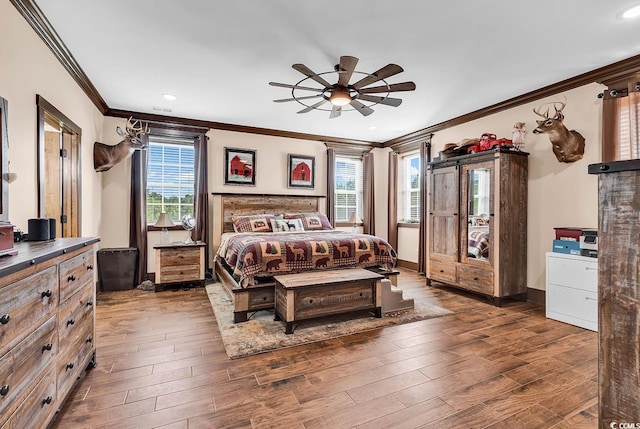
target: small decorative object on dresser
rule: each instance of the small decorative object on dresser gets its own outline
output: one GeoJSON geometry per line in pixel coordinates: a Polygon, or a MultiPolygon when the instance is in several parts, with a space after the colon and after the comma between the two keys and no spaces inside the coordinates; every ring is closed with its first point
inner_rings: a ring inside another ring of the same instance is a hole
{"type": "Polygon", "coordinates": [[[196,284],[204,286],[205,276],[205,263],[204,250],[207,245],[201,242],[196,242],[189,244],[178,242],[179,243],[163,244],[154,246],[156,259],[155,264],[155,291],[162,290],[164,287],[172,285],[183,285],[196,284]]]}

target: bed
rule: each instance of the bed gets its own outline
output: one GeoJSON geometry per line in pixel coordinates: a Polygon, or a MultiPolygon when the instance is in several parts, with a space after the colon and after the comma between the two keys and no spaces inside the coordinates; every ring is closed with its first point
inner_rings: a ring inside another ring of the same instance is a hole
{"type": "Polygon", "coordinates": [[[274,275],[300,272],[359,267],[371,269],[381,273],[391,272],[397,260],[396,252],[385,240],[374,236],[331,229],[325,216],[318,212],[321,197],[224,194],[217,196],[220,209],[218,220],[222,227],[218,241],[219,245],[214,261],[216,278],[231,291],[234,299],[234,323],[246,321],[248,313],[274,307],[274,275]],[[284,224],[283,231],[275,227],[277,223],[284,224]]]}

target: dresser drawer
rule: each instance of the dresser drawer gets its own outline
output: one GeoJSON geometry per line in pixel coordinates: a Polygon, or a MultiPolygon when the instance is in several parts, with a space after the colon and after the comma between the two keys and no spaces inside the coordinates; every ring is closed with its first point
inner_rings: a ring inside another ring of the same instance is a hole
{"type": "Polygon", "coordinates": [[[200,265],[200,258],[201,252],[199,248],[182,247],[177,249],[162,249],[160,253],[163,265],[200,265]]]}
{"type": "Polygon", "coordinates": [[[27,336],[34,328],[39,320],[43,320],[54,313],[57,307],[58,298],[57,271],[56,266],[47,269],[18,281],[0,289],[0,356],[4,355],[8,350],[27,336]]]}
{"type": "Polygon", "coordinates": [[[58,349],[57,333],[56,328],[57,324],[56,317],[53,316],[15,347],[0,359],[0,385],[6,391],[5,395],[0,396],[0,416],[7,416],[13,412],[19,404],[38,381],[41,373],[54,359],[58,349]]]}
{"type": "Polygon", "coordinates": [[[459,267],[458,273],[459,283],[464,287],[477,292],[488,295],[494,295],[494,281],[493,270],[474,267],[467,265],[463,267],[459,267]]]}
{"type": "Polygon", "coordinates": [[[441,281],[448,283],[455,283],[457,280],[456,269],[456,265],[452,263],[446,263],[434,261],[430,261],[429,268],[429,276],[432,280],[441,281]]]}
{"type": "Polygon", "coordinates": [[[587,258],[575,259],[552,255],[547,257],[547,274],[549,283],[571,287],[590,291],[595,293],[597,292],[598,274],[597,260],[594,258],[587,258]]]}
{"type": "Polygon", "coordinates": [[[94,252],[92,250],[80,254],[64,262],[60,263],[60,303],[64,302],[86,284],[94,282],[94,252]]]}
{"type": "Polygon", "coordinates": [[[67,343],[71,342],[74,337],[78,335],[83,326],[88,324],[93,325],[93,316],[94,312],[93,299],[93,289],[92,285],[88,285],[78,293],[70,298],[60,309],[58,314],[58,334],[61,347],[67,347],[67,343]]]}
{"type": "Polygon", "coordinates": [[[598,297],[596,292],[587,291],[550,283],[547,285],[546,296],[546,316],[553,319],[596,331],[598,322],[598,297]]]}
{"type": "Polygon", "coordinates": [[[181,266],[163,266],[160,272],[159,282],[162,283],[182,282],[200,280],[200,266],[196,265],[183,265],[181,266]]]}
{"type": "Polygon", "coordinates": [[[71,347],[61,346],[61,351],[56,360],[57,364],[57,375],[56,377],[58,393],[59,397],[64,398],[72,388],[76,380],[84,369],[83,364],[88,361],[86,354],[82,354],[82,350],[72,349],[71,347]]]}
{"type": "Polygon", "coordinates": [[[44,376],[23,402],[19,406],[15,412],[2,428],[3,429],[45,428],[55,412],[57,408],[57,397],[55,371],[55,367],[53,363],[45,373],[44,376]]]}

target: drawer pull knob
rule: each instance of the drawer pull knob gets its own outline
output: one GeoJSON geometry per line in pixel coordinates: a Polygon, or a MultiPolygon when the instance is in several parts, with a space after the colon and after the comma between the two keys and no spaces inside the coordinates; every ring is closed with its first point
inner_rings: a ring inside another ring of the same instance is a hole
{"type": "Polygon", "coordinates": [[[93,270],[93,268],[94,268],[92,264],[88,264],[90,265],[87,265],[87,270],[93,270]]]}
{"type": "Polygon", "coordinates": [[[309,302],[311,305],[313,303],[313,299],[310,299],[309,302]]]}
{"type": "Polygon", "coordinates": [[[10,389],[10,386],[8,385],[4,385],[0,387],[0,396],[4,396],[7,395],[10,389]]]}
{"type": "Polygon", "coordinates": [[[444,270],[440,269],[442,270],[439,270],[440,273],[444,273],[444,270]]]}
{"type": "Polygon", "coordinates": [[[3,324],[3,325],[8,323],[10,319],[10,316],[7,314],[0,316],[0,323],[3,324]]]}
{"type": "Polygon", "coordinates": [[[473,279],[474,281],[478,281],[480,279],[478,277],[474,277],[473,279]]]}
{"type": "Polygon", "coordinates": [[[75,275],[70,275],[67,280],[70,282],[71,281],[75,281],[76,279],[75,275]]]}
{"type": "Polygon", "coordinates": [[[86,304],[87,307],[89,307],[93,305],[93,302],[92,301],[88,301],[86,304]]]}
{"type": "Polygon", "coordinates": [[[47,297],[51,297],[52,295],[52,291],[50,290],[46,290],[48,291],[44,291],[41,293],[41,297],[43,298],[47,297]]]}
{"type": "Polygon", "coordinates": [[[42,406],[46,405],[51,404],[52,400],[52,398],[53,397],[49,396],[42,401],[42,406]]]}
{"type": "Polygon", "coordinates": [[[67,326],[73,325],[75,324],[75,320],[73,319],[69,319],[67,322],[67,326]]]}
{"type": "Polygon", "coordinates": [[[93,339],[90,337],[89,336],[86,340],[86,343],[92,343],[93,339]]]}
{"type": "Polygon", "coordinates": [[[70,364],[69,362],[66,366],[66,370],[72,369],[74,367],[74,363],[72,361],[70,364]]]}
{"type": "Polygon", "coordinates": [[[51,351],[52,349],[52,343],[48,343],[48,344],[42,346],[42,352],[44,353],[46,351],[51,351]]]}

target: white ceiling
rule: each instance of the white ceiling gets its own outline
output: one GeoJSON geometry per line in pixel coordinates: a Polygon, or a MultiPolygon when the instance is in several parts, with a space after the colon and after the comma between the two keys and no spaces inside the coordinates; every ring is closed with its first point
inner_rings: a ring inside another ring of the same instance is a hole
{"type": "Polygon", "coordinates": [[[375,0],[326,0],[322,1],[266,0],[213,1],[209,0],[36,0],[40,8],[110,108],[280,130],[380,142],[403,135],[610,64],[640,54],[640,19],[621,20],[620,13],[640,0],[541,0],[526,3],[512,0],[389,1],[375,0]],[[370,73],[391,62],[402,66],[405,71],[388,79],[388,83],[415,81],[416,91],[394,93],[404,101],[399,107],[374,106],[375,112],[366,118],[356,111],[343,112],[340,118],[330,119],[326,110],[295,114],[303,108],[297,102],[275,103],[271,100],[290,97],[292,91],[267,85],[271,81],[293,84],[306,77],[290,67],[301,62],[317,73],[332,71],[342,54],[360,58],[356,70],[370,73]],[[163,100],[162,93],[176,94],[176,101],[163,100]]]}

